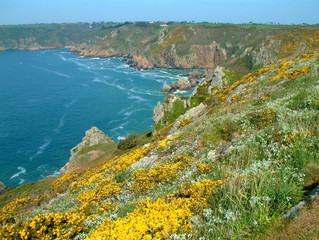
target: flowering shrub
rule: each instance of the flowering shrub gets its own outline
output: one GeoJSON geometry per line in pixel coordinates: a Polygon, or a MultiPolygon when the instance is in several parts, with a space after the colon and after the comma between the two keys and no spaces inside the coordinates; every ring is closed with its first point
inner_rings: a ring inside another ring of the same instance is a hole
{"type": "Polygon", "coordinates": [[[16,198],[15,200],[6,205],[2,208],[0,217],[1,223],[2,224],[10,223],[14,223],[15,221],[15,217],[14,219],[15,214],[18,214],[22,207],[28,203],[26,202],[30,199],[22,198],[16,198]]]}
{"type": "Polygon", "coordinates": [[[144,201],[141,201],[137,208],[134,212],[129,214],[124,218],[120,218],[116,221],[112,221],[108,219],[86,239],[123,239],[124,235],[126,240],[134,239],[167,239],[172,234],[181,231],[186,232],[190,231],[191,225],[187,222],[192,216],[189,206],[188,201],[181,199],[175,199],[168,202],[160,198],[153,203],[149,198],[144,201]]]}
{"type": "Polygon", "coordinates": [[[33,217],[29,223],[23,223],[23,226],[21,227],[17,225],[5,226],[0,229],[0,234],[2,238],[9,239],[21,239],[25,240],[32,239],[72,239],[76,235],[84,231],[85,230],[83,214],[68,212],[63,213],[51,213],[40,215],[33,217]]]}
{"type": "Polygon", "coordinates": [[[88,203],[100,201],[107,198],[114,196],[121,190],[121,184],[117,183],[113,181],[113,176],[110,176],[112,177],[108,177],[105,181],[104,179],[99,182],[98,183],[93,189],[89,189],[78,196],[77,200],[81,202],[82,203],[88,203]]]}
{"type": "Polygon", "coordinates": [[[192,119],[190,118],[186,118],[184,119],[183,119],[179,126],[179,127],[183,127],[191,123],[192,121],[192,119]]]}

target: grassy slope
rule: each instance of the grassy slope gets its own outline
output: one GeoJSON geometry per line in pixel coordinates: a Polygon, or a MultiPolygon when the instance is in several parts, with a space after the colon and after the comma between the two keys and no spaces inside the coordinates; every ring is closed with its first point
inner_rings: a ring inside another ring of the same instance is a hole
{"type": "Polygon", "coordinates": [[[318,184],[319,154],[319,131],[317,123],[319,112],[319,84],[318,80],[319,56],[316,52],[286,58],[245,76],[236,81],[232,79],[228,85],[207,95],[208,83],[203,83],[198,89],[202,97],[198,98],[206,106],[205,111],[182,117],[162,129],[150,140],[150,144],[136,149],[86,170],[69,174],[62,177],[20,187],[0,197],[2,206],[0,236],[9,239],[57,238],[96,239],[100,237],[112,239],[156,239],[224,239],[249,238],[262,235],[276,219],[280,219],[280,214],[303,198],[303,189],[318,184]]]}
{"type": "Polygon", "coordinates": [[[60,47],[71,44],[76,44],[88,41],[91,37],[96,35],[100,31],[97,29],[90,29],[88,24],[82,24],[42,24],[20,25],[6,25],[0,26],[0,46],[6,49],[16,49],[21,47],[21,39],[25,39],[23,41],[24,47],[32,47],[35,45],[46,47],[55,47],[60,46],[60,47]]]}

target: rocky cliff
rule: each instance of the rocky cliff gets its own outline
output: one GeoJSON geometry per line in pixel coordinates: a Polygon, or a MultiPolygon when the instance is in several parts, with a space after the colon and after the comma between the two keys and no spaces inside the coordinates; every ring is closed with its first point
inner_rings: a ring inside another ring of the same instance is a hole
{"type": "Polygon", "coordinates": [[[0,50],[19,49],[36,50],[72,46],[71,51],[79,55],[87,57],[124,57],[129,65],[136,68],[145,70],[154,68],[185,69],[212,69],[219,65],[243,73],[247,73],[252,69],[275,61],[281,58],[307,51],[316,50],[319,46],[319,26],[299,26],[251,24],[236,25],[232,24],[211,24],[207,23],[193,24],[187,24],[175,23],[163,28],[157,23],[134,23],[112,24],[103,27],[97,28],[84,23],[76,24],[48,24],[17,26],[0,26],[0,50]]]}
{"type": "Polygon", "coordinates": [[[129,26],[123,26],[117,29],[105,33],[104,37],[98,37],[92,45],[92,43],[79,46],[76,49],[80,55],[87,56],[125,56],[130,54],[135,56],[125,59],[129,65],[138,69],[151,69],[155,67],[173,69],[212,69],[219,65],[227,67],[243,73],[249,72],[252,68],[267,64],[280,58],[294,54],[315,49],[319,47],[319,32],[318,27],[286,26],[247,25],[207,24],[174,24],[160,30],[154,25],[149,24],[148,27],[143,28],[137,27],[133,24],[129,26]]]}
{"type": "Polygon", "coordinates": [[[70,150],[70,158],[66,165],[60,169],[60,175],[63,175],[79,169],[91,162],[106,154],[107,151],[114,150],[116,144],[106,135],[96,127],[92,127],[92,128],[86,131],[85,135],[80,143],[70,150]],[[96,146],[103,146],[103,150],[102,150],[96,146]]]}

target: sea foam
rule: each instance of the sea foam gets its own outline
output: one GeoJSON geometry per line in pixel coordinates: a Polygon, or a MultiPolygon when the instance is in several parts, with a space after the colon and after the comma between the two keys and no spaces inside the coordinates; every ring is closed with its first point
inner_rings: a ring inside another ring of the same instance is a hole
{"type": "Polygon", "coordinates": [[[9,178],[11,179],[15,178],[22,174],[25,174],[26,173],[26,169],[24,167],[20,166],[16,168],[20,171],[16,173],[9,178]]]}

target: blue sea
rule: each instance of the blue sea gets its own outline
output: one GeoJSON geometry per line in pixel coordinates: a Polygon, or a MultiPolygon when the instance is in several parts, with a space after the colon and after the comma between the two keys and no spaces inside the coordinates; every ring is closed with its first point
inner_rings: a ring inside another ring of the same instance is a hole
{"type": "Polygon", "coordinates": [[[95,125],[115,141],[128,136],[132,131],[144,132],[152,129],[153,122],[152,117],[154,106],[166,96],[160,92],[164,83],[170,83],[178,80],[180,74],[185,72],[169,70],[138,71],[127,66],[121,59],[90,59],[76,56],[70,53],[65,49],[57,50],[33,51],[8,51],[0,52],[0,179],[6,186],[16,186],[26,183],[43,179],[49,176],[58,175],[59,170],[68,161],[70,154],[70,149],[79,143],[87,130],[95,125]]]}

